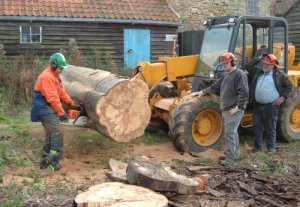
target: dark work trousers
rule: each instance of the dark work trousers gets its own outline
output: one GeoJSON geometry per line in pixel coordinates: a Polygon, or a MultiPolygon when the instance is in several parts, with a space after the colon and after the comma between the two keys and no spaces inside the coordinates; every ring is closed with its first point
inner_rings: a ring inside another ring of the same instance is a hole
{"type": "Polygon", "coordinates": [[[46,133],[46,137],[44,143],[42,155],[42,159],[46,160],[47,163],[52,165],[53,167],[59,163],[59,160],[62,155],[63,151],[63,134],[62,134],[58,116],[54,113],[51,113],[43,115],[42,120],[43,118],[42,125],[46,133]]]}
{"type": "Polygon", "coordinates": [[[261,104],[255,103],[253,108],[254,116],[253,127],[254,125],[254,134],[255,138],[254,147],[255,149],[260,150],[262,149],[263,138],[264,134],[266,138],[267,148],[269,150],[274,149],[276,144],[276,127],[278,116],[278,112],[279,106],[270,104],[261,104]]]}

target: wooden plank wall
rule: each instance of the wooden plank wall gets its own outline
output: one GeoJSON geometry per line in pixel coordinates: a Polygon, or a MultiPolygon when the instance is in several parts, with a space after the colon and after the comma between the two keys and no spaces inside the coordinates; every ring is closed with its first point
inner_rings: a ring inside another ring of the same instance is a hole
{"type": "Polygon", "coordinates": [[[172,55],[173,43],[165,41],[166,34],[177,34],[177,27],[149,25],[136,25],[95,23],[57,22],[24,22],[0,21],[0,44],[3,44],[7,55],[12,56],[18,55],[24,51],[32,50],[40,56],[50,57],[49,55],[62,49],[68,51],[68,46],[70,38],[75,38],[80,51],[84,55],[92,57],[95,50],[102,50],[110,54],[117,66],[122,67],[124,63],[123,60],[123,29],[136,28],[151,29],[151,61],[156,61],[159,56],[172,55]],[[19,26],[42,26],[42,44],[21,44],[20,39],[19,26]]]}
{"type": "Polygon", "coordinates": [[[287,14],[285,17],[287,19],[289,26],[289,42],[291,42],[295,45],[296,49],[296,56],[294,64],[299,62],[300,60],[300,1],[298,1],[287,14]]]}

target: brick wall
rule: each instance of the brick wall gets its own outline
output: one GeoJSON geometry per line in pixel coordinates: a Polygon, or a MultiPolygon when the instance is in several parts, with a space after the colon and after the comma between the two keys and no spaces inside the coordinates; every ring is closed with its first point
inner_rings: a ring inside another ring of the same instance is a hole
{"type": "MultiPolygon", "coordinates": [[[[247,15],[247,0],[166,0],[170,5],[180,16],[182,24],[182,27],[179,27],[180,31],[196,30],[203,29],[203,24],[204,20],[208,17],[215,16],[234,15],[238,16],[243,15],[247,15]]],[[[257,4],[259,12],[258,13],[262,16],[266,16],[270,15],[270,0],[257,0],[257,4]]]]}

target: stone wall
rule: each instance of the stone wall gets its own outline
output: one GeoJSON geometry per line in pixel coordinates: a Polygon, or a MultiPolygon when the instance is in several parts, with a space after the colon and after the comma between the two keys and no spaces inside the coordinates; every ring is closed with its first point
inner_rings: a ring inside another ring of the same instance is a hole
{"type": "MultiPolygon", "coordinates": [[[[203,24],[204,21],[207,17],[233,15],[238,16],[243,15],[247,15],[247,0],[166,0],[174,10],[176,12],[180,15],[182,25],[179,29],[179,31],[184,31],[204,29],[203,24]]],[[[259,15],[266,16],[270,15],[270,0],[257,0],[257,4],[259,11],[259,15]]]]}

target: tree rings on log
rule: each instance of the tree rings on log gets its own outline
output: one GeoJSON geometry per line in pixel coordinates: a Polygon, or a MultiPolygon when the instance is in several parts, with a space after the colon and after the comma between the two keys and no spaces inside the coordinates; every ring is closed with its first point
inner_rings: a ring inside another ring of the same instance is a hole
{"type": "Polygon", "coordinates": [[[190,194],[194,193],[197,189],[199,185],[199,183],[185,176],[176,173],[169,168],[156,163],[145,156],[135,156],[137,157],[130,158],[128,162],[127,175],[127,179],[128,183],[133,184],[139,185],[157,191],[163,191],[174,192],[182,194],[190,194]]]}
{"type": "Polygon", "coordinates": [[[90,187],[88,191],[80,194],[76,196],[75,201],[78,207],[99,207],[97,206],[106,207],[168,207],[168,199],[164,196],[160,194],[154,192],[150,190],[139,186],[129,185],[121,183],[115,182],[109,182],[107,183],[102,183],[102,184],[90,187]]]}
{"type": "Polygon", "coordinates": [[[72,98],[84,105],[88,117],[92,122],[89,126],[94,129],[118,142],[127,142],[144,134],[146,128],[150,121],[151,111],[148,101],[148,96],[149,90],[147,85],[143,81],[135,79],[127,79],[123,77],[119,77],[106,71],[96,70],[89,68],[80,67],[69,65],[67,69],[63,71],[62,76],[67,91],[72,98]]]}

